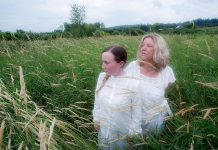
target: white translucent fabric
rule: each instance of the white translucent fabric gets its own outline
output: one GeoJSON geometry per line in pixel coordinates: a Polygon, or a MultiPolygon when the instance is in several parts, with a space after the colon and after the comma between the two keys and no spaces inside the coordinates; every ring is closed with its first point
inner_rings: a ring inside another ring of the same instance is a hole
{"type": "Polygon", "coordinates": [[[159,118],[157,117],[160,113],[165,114],[172,114],[171,110],[165,97],[165,91],[170,82],[171,83],[175,82],[175,77],[173,71],[171,67],[167,66],[162,70],[159,73],[157,77],[149,77],[144,75],[140,73],[140,67],[137,61],[133,61],[126,67],[125,71],[132,76],[140,80],[140,82],[138,90],[138,98],[141,100],[142,104],[142,118],[143,124],[146,124],[152,121],[152,118],[159,118]]]}
{"type": "MultiPolygon", "coordinates": [[[[141,133],[141,116],[140,118],[141,112],[141,101],[136,97],[136,93],[139,83],[139,81],[131,77],[126,74],[118,77],[110,76],[103,87],[95,96],[95,100],[93,112],[93,116],[94,122],[100,123],[100,132],[99,130],[100,143],[108,143],[122,138],[128,135],[136,134],[141,133]]],[[[96,89],[97,90],[99,89],[106,74],[104,73],[100,73],[97,84],[96,89]]]]}

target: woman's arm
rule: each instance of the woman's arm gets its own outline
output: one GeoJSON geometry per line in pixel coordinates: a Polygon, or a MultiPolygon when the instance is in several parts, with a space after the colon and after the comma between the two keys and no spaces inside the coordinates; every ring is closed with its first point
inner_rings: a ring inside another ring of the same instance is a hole
{"type": "Polygon", "coordinates": [[[95,95],[94,106],[92,113],[93,111],[93,116],[94,128],[98,131],[99,131],[100,125],[100,116],[99,118],[100,110],[100,103],[99,98],[96,92],[100,86],[100,83],[101,85],[103,79],[104,73],[100,73],[98,78],[96,87],[95,91],[95,95]]]}
{"type": "Polygon", "coordinates": [[[97,99],[95,95],[95,99],[93,113],[93,119],[94,127],[96,131],[99,131],[100,125],[100,121],[99,117],[100,111],[100,105],[98,99],[98,97],[97,99]]]}

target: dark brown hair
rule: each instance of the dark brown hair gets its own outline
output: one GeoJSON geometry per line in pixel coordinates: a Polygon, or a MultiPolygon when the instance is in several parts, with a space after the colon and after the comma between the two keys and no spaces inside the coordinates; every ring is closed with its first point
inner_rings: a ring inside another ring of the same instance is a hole
{"type": "Polygon", "coordinates": [[[122,61],[124,62],[124,65],[126,63],[127,59],[127,53],[125,49],[123,47],[119,46],[111,45],[113,46],[110,46],[106,48],[102,51],[102,53],[107,52],[111,52],[113,54],[114,58],[114,60],[118,63],[122,61]]]}

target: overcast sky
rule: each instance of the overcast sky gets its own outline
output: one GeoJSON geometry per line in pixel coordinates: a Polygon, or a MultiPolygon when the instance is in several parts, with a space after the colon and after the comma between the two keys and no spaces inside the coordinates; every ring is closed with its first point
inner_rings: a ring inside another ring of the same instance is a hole
{"type": "Polygon", "coordinates": [[[177,23],[186,21],[190,21],[194,19],[200,18],[205,19],[210,18],[218,18],[218,0],[16,0],[0,0],[0,31],[9,31],[14,32],[18,29],[22,29],[26,31],[39,32],[49,32],[55,30],[66,22],[70,23],[70,15],[71,5],[73,4],[84,5],[86,13],[86,18],[85,22],[89,23],[102,22],[108,27],[120,25],[145,24],[162,23],[177,23]]]}

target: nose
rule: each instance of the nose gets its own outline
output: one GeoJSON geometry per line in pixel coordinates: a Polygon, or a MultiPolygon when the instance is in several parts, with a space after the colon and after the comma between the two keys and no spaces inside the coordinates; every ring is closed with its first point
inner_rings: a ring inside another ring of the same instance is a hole
{"type": "Polygon", "coordinates": [[[141,49],[142,54],[143,53],[147,53],[149,50],[147,46],[143,46],[141,49]]]}
{"type": "Polygon", "coordinates": [[[146,46],[142,46],[141,49],[141,51],[146,51],[147,47],[146,46]]]}

